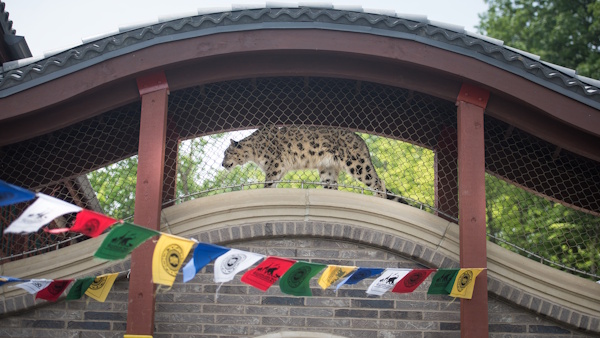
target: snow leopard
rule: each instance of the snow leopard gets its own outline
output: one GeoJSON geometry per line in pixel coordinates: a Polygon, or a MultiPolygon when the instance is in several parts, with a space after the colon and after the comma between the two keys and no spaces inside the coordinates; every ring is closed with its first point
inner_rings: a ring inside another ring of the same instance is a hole
{"type": "Polygon", "coordinates": [[[290,170],[318,169],[321,182],[326,189],[337,189],[339,173],[343,170],[375,192],[379,196],[407,204],[404,200],[390,194],[385,188],[384,183],[379,177],[372,163],[368,147],[363,139],[354,132],[338,128],[309,126],[277,127],[272,125],[262,127],[240,141],[230,140],[230,144],[225,151],[222,165],[225,169],[229,170],[238,165],[243,165],[248,162],[254,162],[265,174],[264,188],[270,188],[290,170]]]}

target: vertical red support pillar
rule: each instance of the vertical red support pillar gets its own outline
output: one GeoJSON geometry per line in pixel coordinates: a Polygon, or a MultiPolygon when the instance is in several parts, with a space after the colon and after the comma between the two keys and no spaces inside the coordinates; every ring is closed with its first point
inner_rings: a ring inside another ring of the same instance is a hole
{"type": "MultiPolygon", "coordinates": [[[[140,131],[138,155],[138,170],[137,175],[136,198],[134,212],[134,223],[143,226],[157,230],[160,228],[160,215],[162,198],[167,118],[167,99],[169,91],[165,75],[161,72],[139,78],[137,82],[142,102],[140,131]]],[[[131,256],[131,271],[129,288],[127,326],[126,333],[136,335],[152,335],[154,330],[154,313],[155,305],[154,292],[155,288],[152,279],[152,258],[154,246],[153,241],[147,241],[142,245],[134,250],[131,256]]]]}
{"type": "MultiPolygon", "coordinates": [[[[486,237],[485,165],[484,136],[484,112],[489,96],[489,91],[464,83],[457,98],[457,116],[458,128],[457,132],[458,148],[459,209],[460,245],[460,266],[464,268],[487,268],[486,237]]],[[[475,338],[488,337],[488,323],[487,270],[484,270],[477,278],[472,300],[461,299],[461,338],[475,338]]]]}

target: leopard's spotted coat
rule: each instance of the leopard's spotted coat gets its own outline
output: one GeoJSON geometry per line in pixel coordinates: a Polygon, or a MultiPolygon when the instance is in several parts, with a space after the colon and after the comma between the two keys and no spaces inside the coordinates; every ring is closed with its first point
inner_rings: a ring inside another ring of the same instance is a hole
{"type": "MultiPolygon", "coordinates": [[[[372,163],[367,145],[361,137],[352,132],[337,128],[305,126],[285,127],[267,126],[259,129],[239,142],[232,140],[230,146],[226,149],[222,166],[229,170],[237,165],[242,165],[248,162],[255,162],[265,173],[265,187],[273,187],[273,181],[279,181],[289,170],[318,169],[321,181],[326,189],[337,189],[339,172],[343,170],[368,187],[376,191],[379,196],[383,197],[387,195],[383,181],[378,176],[372,163]]],[[[405,202],[401,199],[388,195],[389,199],[405,202]]]]}

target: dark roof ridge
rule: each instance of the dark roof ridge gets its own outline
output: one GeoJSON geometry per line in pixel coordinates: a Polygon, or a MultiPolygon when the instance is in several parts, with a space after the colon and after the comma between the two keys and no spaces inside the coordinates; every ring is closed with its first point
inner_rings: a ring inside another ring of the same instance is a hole
{"type": "Polygon", "coordinates": [[[2,30],[4,34],[12,35],[16,35],[16,30],[13,29],[13,23],[9,18],[9,12],[5,11],[6,4],[2,1],[0,0],[0,27],[2,30]]]}

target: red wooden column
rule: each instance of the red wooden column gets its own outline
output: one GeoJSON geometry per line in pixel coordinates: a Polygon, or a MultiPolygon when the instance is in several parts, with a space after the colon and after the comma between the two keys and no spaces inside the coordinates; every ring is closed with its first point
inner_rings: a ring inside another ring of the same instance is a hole
{"type": "MultiPolygon", "coordinates": [[[[169,90],[165,74],[161,72],[138,78],[137,82],[142,102],[138,157],[138,166],[134,220],[135,224],[158,230],[160,229],[160,215],[162,198],[167,118],[167,99],[169,90]]],[[[155,289],[152,279],[152,257],[155,244],[150,239],[132,252],[131,259],[131,270],[129,288],[127,324],[126,333],[136,335],[152,335],[154,330],[155,289]]]]}
{"type": "MultiPolygon", "coordinates": [[[[487,268],[486,240],[486,215],[485,182],[484,120],[484,112],[489,96],[489,91],[464,83],[457,98],[457,121],[459,199],[460,255],[460,266],[464,268],[487,268]]],[[[477,338],[488,337],[487,269],[477,277],[472,300],[461,299],[461,337],[477,338]]]]}

